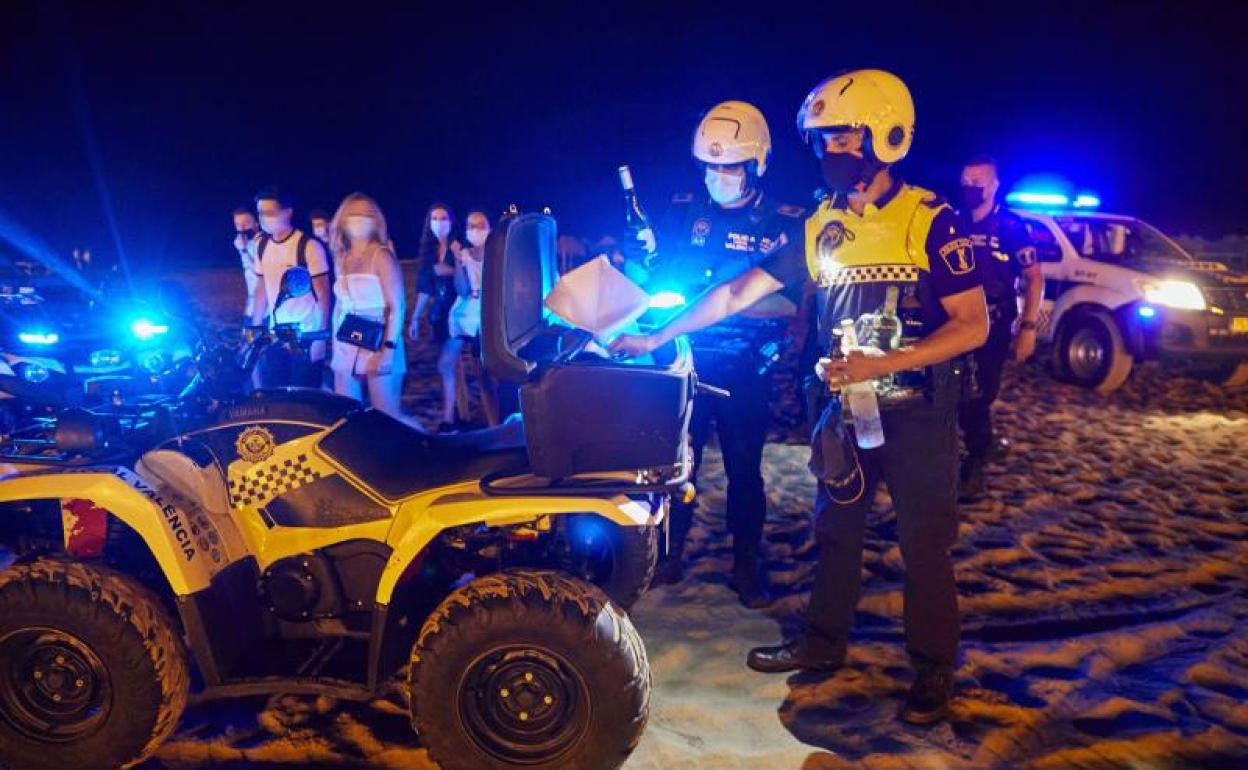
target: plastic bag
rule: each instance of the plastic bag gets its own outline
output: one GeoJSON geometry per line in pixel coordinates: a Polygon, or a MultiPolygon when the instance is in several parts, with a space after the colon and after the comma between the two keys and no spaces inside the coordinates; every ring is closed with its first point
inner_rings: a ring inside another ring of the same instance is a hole
{"type": "Polygon", "coordinates": [[[561,276],[546,298],[544,303],[549,310],[569,325],[589,331],[599,339],[605,339],[634,321],[645,312],[649,304],[649,297],[643,289],[610,264],[606,256],[600,256],[561,276]]]}

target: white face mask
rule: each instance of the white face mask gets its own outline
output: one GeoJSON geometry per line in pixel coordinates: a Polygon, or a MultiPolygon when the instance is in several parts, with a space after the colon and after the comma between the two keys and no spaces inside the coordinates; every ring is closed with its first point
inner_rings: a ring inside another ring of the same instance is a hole
{"type": "Polygon", "coordinates": [[[278,215],[267,216],[263,215],[259,217],[261,228],[271,236],[275,236],[277,233],[286,228],[286,221],[285,217],[278,215]]]}
{"type": "Polygon", "coordinates": [[[374,221],[371,217],[360,215],[346,217],[344,227],[347,236],[353,241],[361,241],[370,239],[376,231],[376,225],[374,221]]]}
{"type": "Polygon", "coordinates": [[[466,238],[473,247],[480,247],[486,242],[489,232],[488,228],[469,226],[466,230],[466,238]]]}
{"type": "Polygon", "coordinates": [[[323,241],[328,241],[328,229],[324,226],[317,226],[313,228],[313,235],[323,241]]]}
{"type": "Polygon", "coordinates": [[[451,231],[451,224],[449,220],[433,220],[430,224],[430,228],[435,237],[442,239],[448,237],[451,231]]]}
{"type": "Polygon", "coordinates": [[[705,182],[709,195],[714,202],[721,205],[737,202],[745,192],[745,175],[737,175],[708,168],[705,175],[705,182]]]}

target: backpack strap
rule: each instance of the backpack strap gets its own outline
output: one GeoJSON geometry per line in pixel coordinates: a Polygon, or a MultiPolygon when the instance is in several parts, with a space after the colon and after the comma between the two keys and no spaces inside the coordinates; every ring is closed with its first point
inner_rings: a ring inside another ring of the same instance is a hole
{"type": "Polygon", "coordinates": [[[299,241],[297,245],[297,265],[306,269],[308,265],[307,261],[306,252],[310,240],[310,236],[301,231],[299,241]]]}
{"type": "Polygon", "coordinates": [[[270,235],[262,232],[258,238],[256,258],[257,263],[259,263],[267,246],[271,239],[270,235]]]}

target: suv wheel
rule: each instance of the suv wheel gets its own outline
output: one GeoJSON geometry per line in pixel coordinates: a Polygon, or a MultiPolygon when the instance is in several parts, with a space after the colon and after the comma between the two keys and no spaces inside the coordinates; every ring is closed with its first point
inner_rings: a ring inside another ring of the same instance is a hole
{"type": "Polygon", "coordinates": [[[1116,323],[1109,314],[1097,311],[1077,312],[1062,324],[1054,350],[1056,368],[1061,377],[1075,384],[1106,394],[1118,389],[1127,381],[1135,361],[1126,348],[1122,335],[1116,323]]]}

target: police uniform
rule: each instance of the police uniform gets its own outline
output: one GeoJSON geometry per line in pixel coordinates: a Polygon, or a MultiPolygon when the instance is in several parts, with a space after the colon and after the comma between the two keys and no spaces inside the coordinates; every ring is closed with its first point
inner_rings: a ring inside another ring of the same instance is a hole
{"type": "Polygon", "coordinates": [[[971,240],[987,298],[991,323],[989,336],[984,346],[973,353],[978,384],[978,394],[964,403],[960,409],[959,420],[965,439],[968,469],[981,467],[993,443],[993,432],[990,409],[999,392],[1004,364],[1009,356],[1013,325],[1018,313],[1016,282],[1026,268],[1036,263],[1036,254],[1021,218],[997,204],[981,222],[973,222],[968,214],[963,216],[963,227],[971,240]]]}
{"type": "MultiPolygon", "coordinates": [[[[954,364],[947,362],[891,378],[898,398],[886,391],[880,399],[885,444],[869,451],[857,448],[837,395],[826,396],[812,441],[812,468],[819,480],[815,511],[820,556],[801,642],[812,660],[843,660],[859,594],[865,524],[878,483],[886,483],[896,509],[899,544],[906,566],[904,615],[908,651],[921,664],[952,666],[958,643],[957,597],[949,551],[957,533],[956,506],[957,463],[956,408],[962,389],[954,364]]],[[[784,248],[764,260],[759,267],[789,287],[813,278],[819,287],[820,335],[825,351],[840,321],[880,313],[890,286],[899,289],[903,342],[924,337],[949,320],[939,300],[981,285],[970,240],[960,233],[956,213],[935,194],[898,181],[861,215],[826,199],[806,222],[804,243],[784,248]]],[[[817,392],[827,394],[827,386],[820,383],[817,392]]]]}
{"type": "MultiPolygon", "coordinates": [[[[697,396],[690,429],[695,461],[695,477],[713,424],[718,434],[728,483],[726,517],[738,558],[757,558],[766,516],[766,499],[761,471],[762,454],[770,415],[767,355],[761,353],[770,342],[778,346],[788,325],[788,318],[752,318],[739,314],[689,336],[700,381],[730,391],[731,397],[697,396]]],[[[703,290],[743,274],[781,246],[799,237],[803,209],[774,202],[760,190],[753,201],[738,208],[725,208],[689,194],[676,195],[659,235],[660,258],[646,285],[651,292],[676,289],[691,299],[703,290]]],[[[677,559],[692,522],[693,505],[680,502],[673,505],[671,523],[671,552],[677,559]]],[[[802,289],[798,287],[787,295],[796,305],[802,289]]]]}

